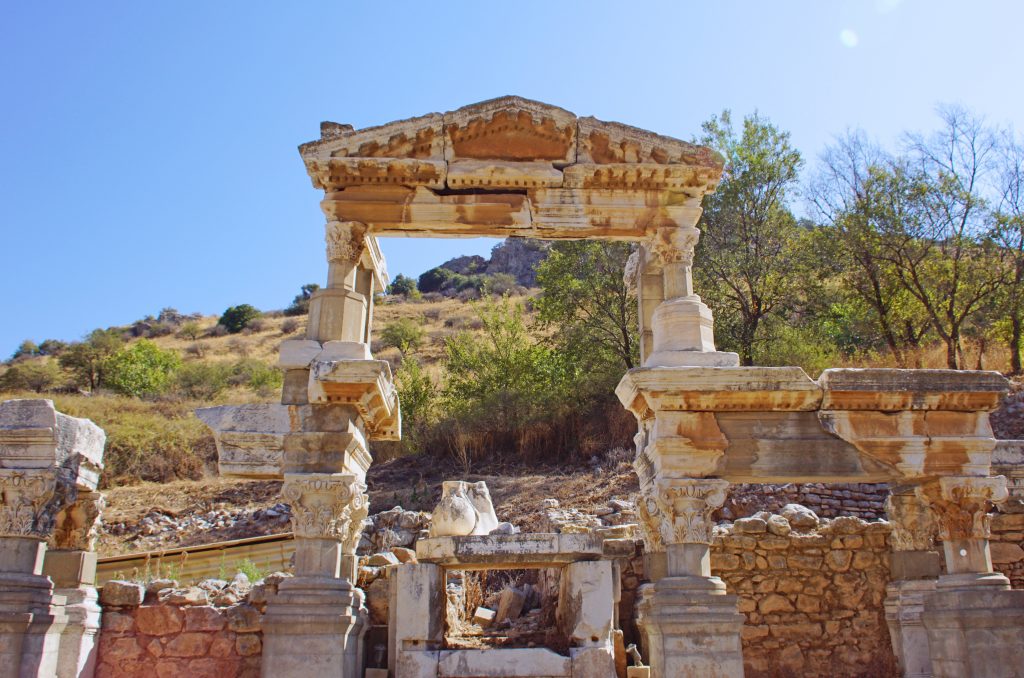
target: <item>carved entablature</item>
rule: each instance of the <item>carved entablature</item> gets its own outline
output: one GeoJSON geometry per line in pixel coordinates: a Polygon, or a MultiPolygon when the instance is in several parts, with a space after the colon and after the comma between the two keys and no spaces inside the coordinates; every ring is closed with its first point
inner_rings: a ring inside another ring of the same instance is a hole
{"type": "Polygon", "coordinates": [[[53,472],[3,470],[0,474],[0,536],[9,536],[47,538],[53,530],[55,515],[59,507],[54,500],[58,482],[53,472]]]}
{"type": "Polygon", "coordinates": [[[654,487],[654,496],[662,515],[669,518],[670,533],[661,532],[666,543],[696,543],[711,544],[713,532],[712,512],[723,506],[727,496],[728,481],[717,479],[660,479],[654,487]]]}
{"type": "Polygon", "coordinates": [[[885,507],[888,520],[892,525],[891,540],[894,551],[927,551],[935,548],[935,538],[937,527],[932,514],[927,505],[914,491],[900,492],[893,491],[887,498],[885,507]]]}
{"type": "Polygon", "coordinates": [[[89,551],[94,550],[102,512],[105,507],[105,498],[100,492],[78,492],[74,502],[62,509],[56,516],[54,530],[49,542],[49,548],[55,550],[68,550],[89,551]]]}
{"type": "Polygon", "coordinates": [[[350,474],[286,474],[282,492],[283,498],[292,506],[292,524],[295,535],[301,538],[332,539],[348,543],[352,541],[352,529],[361,530],[363,519],[367,516],[368,499],[366,493],[366,485],[350,474]]]}
{"type": "Polygon", "coordinates": [[[1003,476],[991,477],[944,477],[916,488],[917,496],[929,506],[937,522],[939,535],[943,541],[989,538],[991,518],[989,512],[994,504],[1004,501],[1008,497],[1006,480],[1003,476]]]}
{"type": "Polygon", "coordinates": [[[662,227],[693,226],[700,215],[699,200],[717,187],[725,160],[711,149],[617,123],[581,117],[558,107],[517,97],[503,97],[440,114],[434,114],[360,130],[334,123],[322,125],[321,139],[301,146],[300,153],[315,187],[326,191],[321,207],[330,221],[359,221],[367,225],[369,235],[538,237],[547,239],[595,237],[623,240],[645,240],[662,227]]]}

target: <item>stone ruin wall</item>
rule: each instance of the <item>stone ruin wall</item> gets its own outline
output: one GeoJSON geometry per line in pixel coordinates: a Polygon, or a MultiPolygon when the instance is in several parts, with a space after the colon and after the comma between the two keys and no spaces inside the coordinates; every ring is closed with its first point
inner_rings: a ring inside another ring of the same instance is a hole
{"type": "MultiPolygon", "coordinates": [[[[888,524],[847,515],[816,521],[805,514],[782,519],[776,506],[794,497],[818,497],[815,513],[875,512],[880,516],[887,488],[883,485],[790,485],[777,495],[737,489],[732,507],[738,513],[764,512],[718,525],[712,546],[712,569],[739,598],[738,609],[746,618],[742,636],[746,676],[896,676],[896,671],[883,609],[891,549],[888,524]],[[760,494],[760,505],[750,499],[760,494]]],[[[152,582],[146,590],[137,584],[126,594],[123,585],[105,587],[101,600],[104,612],[96,675],[100,678],[131,676],[259,676],[262,646],[260,615],[268,595],[276,586],[275,575],[240,596],[195,588],[161,590],[160,582],[152,582]]],[[[387,570],[414,557],[410,549],[390,545],[403,520],[415,535],[425,515],[393,509],[371,517],[363,539],[387,555],[368,556],[360,569],[360,584],[365,590],[372,623],[378,627],[387,621],[387,570]]],[[[553,531],[602,531],[625,547],[633,512],[629,502],[612,499],[612,506],[592,512],[547,507],[544,528],[553,531]]],[[[992,551],[996,569],[1007,575],[1015,588],[1024,588],[1024,513],[996,513],[992,522],[992,551]]],[[[638,640],[634,619],[636,599],[647,580],[642,542],[637,537],[619,560],[621,579],[619,622],[628,643],[638,640]]]]}
{"type": "Polygon", "coordinates": [[[144,588],[141,584],[108,583],[101,595],[103,611],[95,674],[96,678],[169,678],[183,676],[194,678],[259,678],[262,654],[261,614],[265,604],[267,590],[275,587],[273,582],[255,587],[242,596],[218,596],[217,592],[193,586],[185,589],[160,588],[172,583],[157,581],[144,588]],[[220,602],[238,601],[227,605],[211,603],[211,599],[220,602]]]}
{"type": "MultiPolygon", "coordinates": [[[[776,514],[770,522],[761,516],[718,526],[712,547],[712,574],[723,578],[730,593],[739,596],[738,609],[746,618],[742,633],[745,670],[747,678],[775,676],[897,676],[884,611],[885,588],[889,581],[890,526],[883,522],[867,522],[854,517],[841,517],[798,532],[776,514]]],[[[622,593],[618,616],[628,642],[636,642],[637,634],[633,621],[635,602],[646,579],[642,542],[636,542],[636,556],[620,560],[622,593]]]]}

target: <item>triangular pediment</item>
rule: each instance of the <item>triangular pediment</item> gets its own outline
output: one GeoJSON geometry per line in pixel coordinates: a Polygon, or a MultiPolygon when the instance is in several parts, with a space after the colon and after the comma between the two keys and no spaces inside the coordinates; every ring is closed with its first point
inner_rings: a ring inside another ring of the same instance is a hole
{"type": "Polygon", "coordinates": [[[348,125],[324,122],[321,127],[321,139],[299,147],[304,158],[325,161],[331,158],[391,158],[452,163],[462,160],[548,163],[559,168],[574,164],[624,164],[685,165],[721,171],[722,158],[711,149],[620,123],[602,121],[592,117],[581,118],[563,108],[516,96],[506,96],[470,105],[445,113],[436,113],[357,130],[348,125]]]}

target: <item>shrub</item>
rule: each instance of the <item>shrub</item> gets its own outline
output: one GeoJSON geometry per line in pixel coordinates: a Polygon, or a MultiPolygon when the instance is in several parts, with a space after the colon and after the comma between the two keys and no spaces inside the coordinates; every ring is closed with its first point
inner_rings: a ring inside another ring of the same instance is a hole
{"type": "Polygon", "coordinates": [[[425,293],[441,291],[452,278],[458,275],[451,270],[439,267],[436,267],[425,272],[419,276],[418,283],[418,287],[419,291],[425,293]]]}
{"type": "Polygon", "coordinates": [[[244,358],[248,356],[250,351],[250,343],[240,337],[235,337],[228,342],[228,347],[231,352],[244,358]]]}
{"type": "Polygon", "coordinates": [[[487,276],[482,280],[484,289],[488,294],[492,294],[500,296],[511,292],[518,287],[516,279],[513,275],[506,273],[499,273],[487,276]]]}
{"type": "Polygon", "coordinates": [[[45,359],[43,360],[23,361],[13,365],[0,376],[0,390],[29,390],[39,393],[52,390],[60,385],[63,375],[56,361],[45,359]]]}
{"type": "Polygon", "coordinates": [[[308,314],[310,300],[313,294],[321,288],[318,284],[312,283],[302,286],[299,294],[295,296],[291,305],[284,310],[284,314],[288,316],[295,316],[308,314]]]}
{"type": "Polygon", "coordinates": [[[418,451],[423,440],[437,420],[439,399],[438,390],[431,378],[422,368],[419,362],[412,357],[403,361],[401,367],[396,374],[396,383],[402,409],[402,447],[407,451],[413,452],[418,451]]]}
{"type": "Polygon", "coordinates": [[[283,322],[281,327],[282,333],[287,334],[293,333],[299,329],[300,323],[293,318],[289,318],[283,322]]]}
{"type": "Polygon", "coordinates": [[[13,354],[11,360],[16,360],[31,357],[39,354],[40,352],[39,346],[28,338],[21,343],[13,354]]]}
{"type": "Polygon", "coordinates": [[[245,329],[255,333],[261,332],[266,330],[268,326],[266,322],[263,318],[255,318],[248,323],[245,329]]]}
{"type": "Polygon", "coordinates": [[[197,358],[202,358],[205,356],[208,346],[201,342],[195,342],[186,347],[185,351],[190,355],[197,358]]]}
{"type": "Polygon", "coordinates": [[[245,386],[262,396],[267,396],[271,394],[283,384],[283,373],[277,368],[255,359],[244,359],[234,364],[231,370],[230,382],[235,385],[245,386]]]}
{"type": "Polygon", "coordinates": [[[415,279],[398,274],[388,287],[387,294],[401,295],[407,297],[415,298],[419,296],[419,291],[417,287],[417,283],[415,279]]]}
{"type": "Polygon", "coordinates": [[[229,332],[227,328],[223,325],[218,323],[212,327],[207,331],[207,336],[212,338],[217,337],[221,337],[226,336],[229,332]]]}
{"type": "Polygon", "coordinates": [[[76,386],[93,391],[104,382],[106,360],[120,349],[125,341],[122,335],[117,329],[97,329],[90,333],[84,341],[69,345],[59,356],[60,366],[73,374],[73,382],[76,386]]]}
{"type": "Polygon", "coordinates": [[[187,363],[180,368],[175,375],[175,391],[184,397],[203,400],[211,400],[224,391],[229,385],[229,377],[231,373],[231,368],[221,363],[196,362],[187,363]]]}
{"type": "Polygon", "coordinates": [[[62,341],[52,339],[48,339],[39,344],[39,354],[49,356],[57,356],[67,348],[67,343],[62,341]]]}
{"type": "Polygon", "coordinates": [[[421,345],[425,334],[421,324],[410,318],[401,318],[386,325],[381,333],[381,344],[386,347],[390,346],[395,347],[404,353],[414,350],[421,345]]]}
{"type": "Polygon", "coordinates": [[[202,330],[200,324],[193,319],[182,324],[177,334],[178,338],[186,339],[194,341],[198,339],[202,336],[202,330]]]}
{"type": "Polygon", "coordinates": [[[219,320],[218,324],[224,326],[229,333],[239,333],[253,321],[261,315],[260,311],[254,307],[248,304],[241,304],[241,305],[230,307],[225,311],[219,320]]]}
{"type": "Polygon", "coordinates": [[[170,384],[173,374],[180,366],[180,360],[175,352],[162,350],[154,343],[148,340],[141,340],[131,345],[123,348],[105,360],[104,368],[104,383],[120,393],[138,397],[159,394],[170,384]]]}

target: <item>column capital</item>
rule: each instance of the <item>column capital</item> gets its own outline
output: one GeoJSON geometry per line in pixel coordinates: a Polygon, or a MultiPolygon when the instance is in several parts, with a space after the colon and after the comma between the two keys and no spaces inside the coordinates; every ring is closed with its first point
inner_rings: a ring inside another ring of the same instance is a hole
{"type": "Polygon", "coordinates": [[[293,530],[297,538],[328,539],[349,542],[352,538],[353,524],[357,522],[360,529],[368,507],[365,484],[352,474],[286,474],[282,492],[283,498],[291,504],[293,530]]]}
{"type": "Polygon", "coordinates": [[[326,254],[328,262],[349,263],[354,264],[360,260],[366,247],[365,238],[367,229],[366,225],[360,222],[348,221],[328,221],[325,230],[326,254]]]}
{"type": "Polygon", "coordinates": [[[54,531],[49,541],[49,548],[56,550],[93,551],[95,545],[101,514],[106,505],[103,493],[79,491],[73,503],[63,508],[56,516],[54,531]]]}
{"type": "Polygon", "coordinates": [[[994,504],[1004,501],[1008,496],[1006,480],[1003,476],[989,477],[945,477],[918,487],[915,494],[928,505],[936,520],[940,537],[945,541],[965,539],[989,539],[991,518],[987,513],[994,504]]]}
{"type": "Polygon", "coordinates": [[[694,254],[695,248],[699,240],[700,230],[692,226],[679,226],[677,227],[661,227],[657,229],[654,236],[647,244],[650,251],[663,264],[679,263],[689,266],[693,265],[694,254]]]}
{"type": "Polygon", "coordinates": [[[57,482],[55,474],[49,471],[5,470],[0,470],[0,493],[2,500],[0,507],[0,536],[34,537],[46,540],[53,529],[55,517],[58,508],[54,499],[57,482]]]}
{"type": "Polygon", "coordinates": [[[928,551],[934,549],[937,526],[934,517],[927,504],[914,491],[902,492],[894,492],[887,497],[885,507],[888,520],[892,525],[891,540],[894,551],[928,551]]]}
{"type": "Polygon", "coordinates": [[[660,479],[643,495],[639,503],[639,512],[642,519],[645,540],[652,551],[664,550],[665,546],[675,544],[711,544],[713,534],[711,514],[723,505],[727,495],[728,481],[719,479],[660,479]]]}

